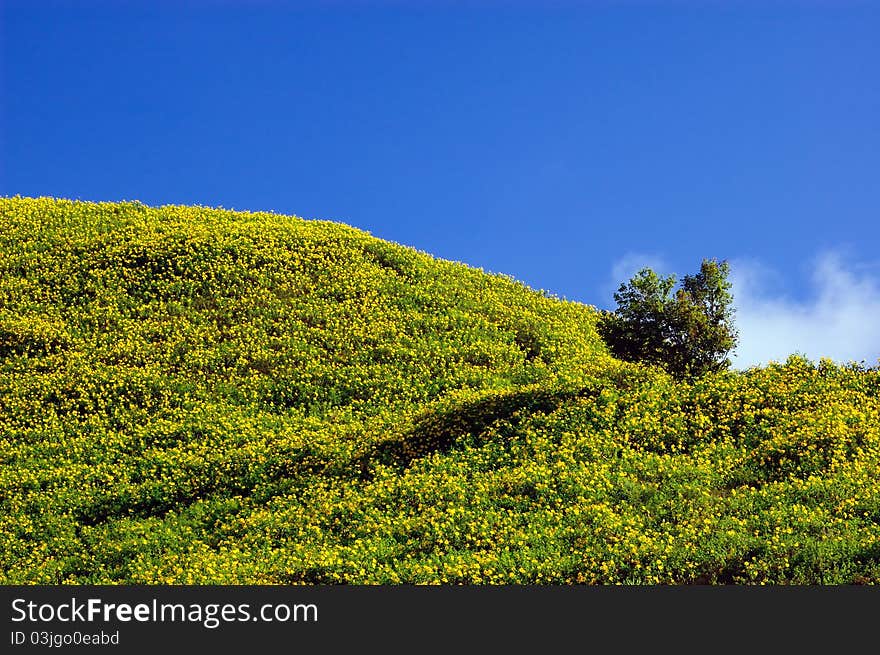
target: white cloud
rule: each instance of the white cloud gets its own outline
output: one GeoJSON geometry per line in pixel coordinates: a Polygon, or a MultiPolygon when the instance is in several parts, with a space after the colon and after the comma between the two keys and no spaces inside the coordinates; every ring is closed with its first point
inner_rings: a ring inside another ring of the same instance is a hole
{"type": "Polygon", "coordinates": [[[739,368],[785,360],[791,353],[800,353],[815,361],[824,356],[838,362],[861,361],[874,366],[880,356],[880,277],[870,271],[844,261],[839,254],[827,253],[814,260],[810,280],[810,293],[806,299],[796,300],[781,294],[778,289],[780,278],[778,273],[758,263],[750,261],[731,261],[731,276],[736,312],[736,324],[740,333],[739,345],[733,359],[734,367],[739,368]]]}
{"type": "MultiPolygon", "coordinates": [[[[870,366],[876,365],[880,356],[880,267],[870,268],[848,261],[838,253],[829,252],[816,257],[812,262],[809,273],[808,294],[800,299],[785,294],[785,275],[757,261],[744,259],[731,261],[731,279],[736,310],[735,322],[740,334],[738,346],[732,357],[734,367],[740,369],[755,365],[765,365],[771,361],[784,362],[790,354],[799,353],[814,361],[826,357],[840,363],[863,361],[870,366]]],[[[670,272],[664,257],[654,254],[628,253],[614,263],[608,285],[602,290],[609,297],[621,282],[628,280],[640,269],[648,265],[662,275],[670,272]]]]}
{"type": "Polygon", "coordinates": [[[602,293],[606,293],[613,309],[613,295],[622,283],[628,281],[640,270],[647,267],[651,268],[660,275],[668,275],[667,271],[668,267],[666,262],[661,255],[631,252],[626,254],[614,263],[610,277],[607,282],[607,287],[602,289],[602,293]]]}

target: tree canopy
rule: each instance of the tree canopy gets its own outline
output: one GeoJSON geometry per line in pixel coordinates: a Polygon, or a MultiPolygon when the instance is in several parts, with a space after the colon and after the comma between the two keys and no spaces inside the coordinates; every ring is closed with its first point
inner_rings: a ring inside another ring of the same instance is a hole
{"type": "Polygon", "coordinates": [[[730,365],[729,354],[736,346],[738,335],[734,325],[734,313],[729,275],[729,263],[705,258],[698,274],[685,276],[680,287],[676,291],[676,276],[661,277],[650,268],[641,269],[628,283],[621,284],[614,296],[618,306],[615,311],[605,313],[599,323],[599,332],[615,356],[628,361],[639,361],[661,366],[676,377],[691,377],[725,369],[730,365]]]}

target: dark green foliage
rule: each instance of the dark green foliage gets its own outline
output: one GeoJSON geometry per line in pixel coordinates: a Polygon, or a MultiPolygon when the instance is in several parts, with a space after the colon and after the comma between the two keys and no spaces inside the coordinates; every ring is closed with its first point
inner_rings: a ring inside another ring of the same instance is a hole
{"type": "Polygon", "coordinates": [[[622,284],[614,296],[618,306],[616,312],[603,314],[597,329],[614,354],[624,360],[660,365],[678,378],[697,376],[726,369],[731,364],[727,356],[736,345],[737,333],[734,327],[728,263],[714,260],[703,260],[699,274],[685,276],[681,287],[675,292],[676,276],[661,277],[649,268],[642,269],[627,284],[622,284]]]}

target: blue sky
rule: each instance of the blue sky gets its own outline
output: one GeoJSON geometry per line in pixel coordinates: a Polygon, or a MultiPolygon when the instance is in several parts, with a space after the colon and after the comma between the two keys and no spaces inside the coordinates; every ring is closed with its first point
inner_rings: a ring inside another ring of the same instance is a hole
{"type": "Polygon", "coordinates": [[[502,273],[568,298],[612,309],[614,287],[643,262],[680,275],[696,271],[703,256],[732,260],[743,341],[739,365],[784,358],[792,351],[877,363],[880,347],[880,3],[767,0],[763,2],[443,2],[83,2],[5,0],[2,11],[0,102],[0,194],[219,206],[337,220],[436,255],[502,273]]]}

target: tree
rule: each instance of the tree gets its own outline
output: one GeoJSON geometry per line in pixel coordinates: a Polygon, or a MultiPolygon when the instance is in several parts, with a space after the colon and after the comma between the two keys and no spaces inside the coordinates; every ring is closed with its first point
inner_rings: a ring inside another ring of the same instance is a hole
{"type": "Polygon", "coordinates": [[[728,354],[736,345],[738,335],[733,322],[734,315],[728,262],[704,259],[698,274],[685,276],[680,288],[675,292],[676,280],[674,275],[660,277],[650,268],[642,269],[627,283],[620,286],[614,297],[618,305],[616,312],[605,312],[598,323],[599,332],[614,355],[622,359],[660,365],[676,377],[691,377],[726,369],[730,364],[728,354]]]}

